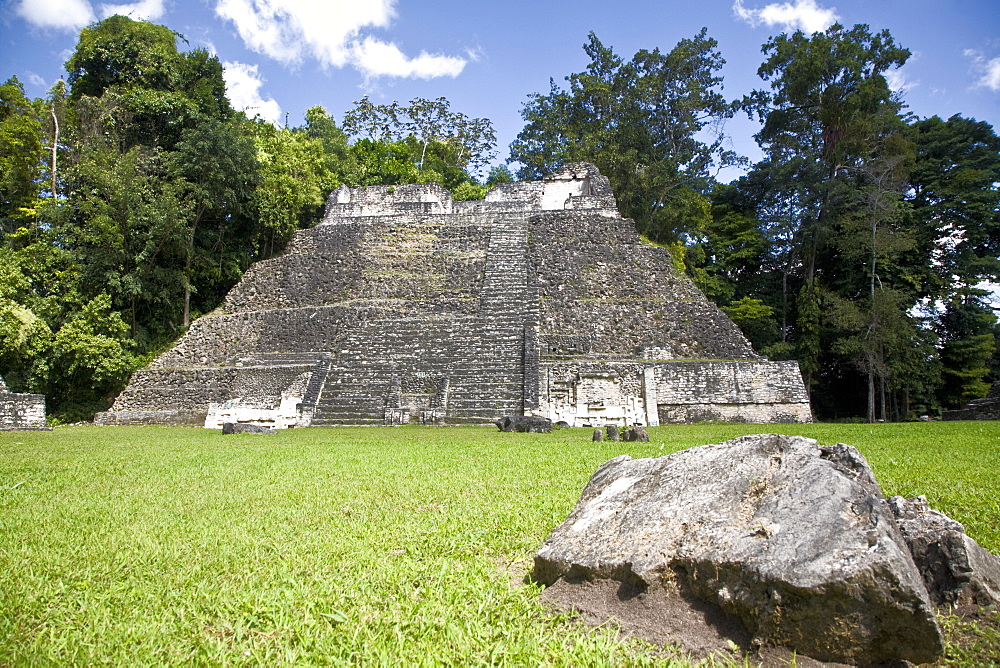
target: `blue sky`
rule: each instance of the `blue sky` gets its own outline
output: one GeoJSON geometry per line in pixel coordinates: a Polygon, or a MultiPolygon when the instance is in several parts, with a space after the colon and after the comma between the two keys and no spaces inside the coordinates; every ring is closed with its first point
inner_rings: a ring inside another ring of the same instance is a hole
{"type": "MultiPolygon", "coordinates": [[[[755,74],[763,58],[759,48],[772,35],[796,29],[818,31],[837,21],[847,26],[863,22],[875,30],[888,28],[898,43],[913,51],[908,63],[890,76],[894,86],[903,89],[910,111],[920,116],[961,114],[998,125],[1000,121],[1000,2],[996,0],[712,0],[574,0],[423,0],[142,0],[133,4],[84,0],[3,0],[0,4],[0,77],[18,76],[31,96],[41,96],[64,73],[63,64],[74,48],[80,27],[114,13],[152,20],[180,32],[192,47],[208,48],[225,64],[230,97],[237,107],[279,123],[302,124],[305,108],[321,104],[339,121],[352,102],[366,95],[377,102],[446,96],[456,111],[492,120],[498,132],[499,159],[506,159],[508,146],[524,124],[518,112],[529,93],[548,91],[550,77],[562,85],[564,76],[584,69],[587,59],[582,47],[590,30],[625,59],[641,48],[667,50],[705,25],[726,59],[724,94],[732,100],[764,85],[755,74]]],[[[756,160],[755,124],[736,118],[725,127],[734,149],[756,160]]]]}

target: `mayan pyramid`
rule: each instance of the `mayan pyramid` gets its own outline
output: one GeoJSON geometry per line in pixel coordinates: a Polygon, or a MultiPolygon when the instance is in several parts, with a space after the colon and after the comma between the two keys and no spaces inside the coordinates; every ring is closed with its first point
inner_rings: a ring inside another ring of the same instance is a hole
{"type": "Polygon", "coordinates": [[[133,377],[110,411],[97,415],[97,424],[203,424],[209,428],[236,421],[276,426],[486,423],[507,415],[540,415],[575,426],[646,425],[714,419],[751,422],[798,422],[811,420],[807,397],[796,362],[770,362],[757,356],[736,326],[685,277],[676,272],[667,250],[642,243],[633,221],[621,217],[607,179],[592,165],[577,162],[540,181],[504,184],[491,189],[484,200],[458,203],[438,184],[341,188],[330,196],[322,223],[297,233],[283,255],[254,264],[217,310],[197,320],[175,346],[133,377]]]}

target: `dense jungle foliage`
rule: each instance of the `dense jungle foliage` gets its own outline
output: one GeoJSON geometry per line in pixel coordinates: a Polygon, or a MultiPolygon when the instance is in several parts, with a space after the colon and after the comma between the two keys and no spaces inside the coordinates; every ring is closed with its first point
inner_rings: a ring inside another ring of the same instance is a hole
{"type": "MultiPolygon", "coordinates": [[[[667,246],[697,284],[732,317],[762,355],[799,361],[818,417],[900,420],[951,408],[983,395],[1000,374],[997,317],[978,284],[1000,280],[1000,139],[989,124],[960,116],[914,118],[883,76],[910,56],[887,32],[835,25],[823,33],[780,35],[766,43],[759,75],[769,86],[735,102],[721,95],[723,57],[705,29],[666,52],[642,50],[627,62],[592,34],[584,47],[591,64],[523,106],[524,129],[509,149],[522,178],[538,178],[566,161],[590,160],[610,178],[622,210],[652,242],[667,246]],[[744,112],[763,123],[756,138],[766,157],[754,166],[724,148],[723,121],[744,112]],[[744,165],[749,173],[731,184],[718,183],[714,174],[724,165],[744,165]]],[[[130,375],[181,336],[194,318],[215,308],[251,263],[280,252],[295,231],[317,223],[327,194],[339,186],[439,182],[461,199],[482,198],[488,185],[513,178],[503,164],[481,174],[496,156],[492,122],[452,111],[446,98],[379,105],[363,97],[338,124],[321,106],[308,109],[302,126],[280,128],[231,109],[219,60],[203,50],[178,51],[179,34],[163,26],[114,16],[84,29],[66,67],[69,76],[42,99],[28,99],[15,76],[0,87],[0,374],[14,391],[45,393],[58,420],[81,420],[108,406],[130,375]]]]}

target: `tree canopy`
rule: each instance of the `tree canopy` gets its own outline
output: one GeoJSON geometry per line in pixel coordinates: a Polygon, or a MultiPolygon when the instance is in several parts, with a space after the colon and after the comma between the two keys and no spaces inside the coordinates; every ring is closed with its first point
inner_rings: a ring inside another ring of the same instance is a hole
{"type": "Polygon", "coordinates": [[[722,80],[718,73],[725,61],[717,50],[717,42],[703,28],[695,37],[682,40],[669,52],[640,50],[627,63],[591,33],[584,49],[591,60],[585,71],[567,76],[568,88],[559,88],[553,80],[548,94],[531,94],[521,113],[527,124],[511,146],[511,160],[521,163],[520,178],[540,178],[566,162],[585,160],[594,163],[610,179],[623,214],[635,219],[640,232],[659,242],[676,243],[705,225],[710,215],[708,198],[713,166],[735,163],[736,155],[722,149],[722,138],[717,134],[707,142],[703,130],[732,115],[732,109],[719,92],[722,80]]]}

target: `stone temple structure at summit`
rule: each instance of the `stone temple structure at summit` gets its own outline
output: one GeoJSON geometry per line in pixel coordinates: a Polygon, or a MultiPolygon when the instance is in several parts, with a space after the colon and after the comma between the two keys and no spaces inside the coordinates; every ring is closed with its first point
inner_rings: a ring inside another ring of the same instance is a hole
{"type": "Polygon", "coordinates": [[[810,405],[795,362],[770,362],[757,356],[736,326],[684,276],[676,273],[667,250],[642,243],[633,221],[621,217],[607,179],[588,163],[575,163],[540,181],[498,185],[481,201],[457,202],[438,184],[342,188],[331,194],[321,224],[298,232],[283,255],[254,264],[217,310],[197,320],[176,345],[134,376],[110,411],[97,415],[97,424],[199,424],[219,428],[223,422],[249,422],[281,428],[339,424],[485,423],[507,415],[538,415],[575,426],[643,425],[710,420],[757,422],[810,422],[810,405]]]}

